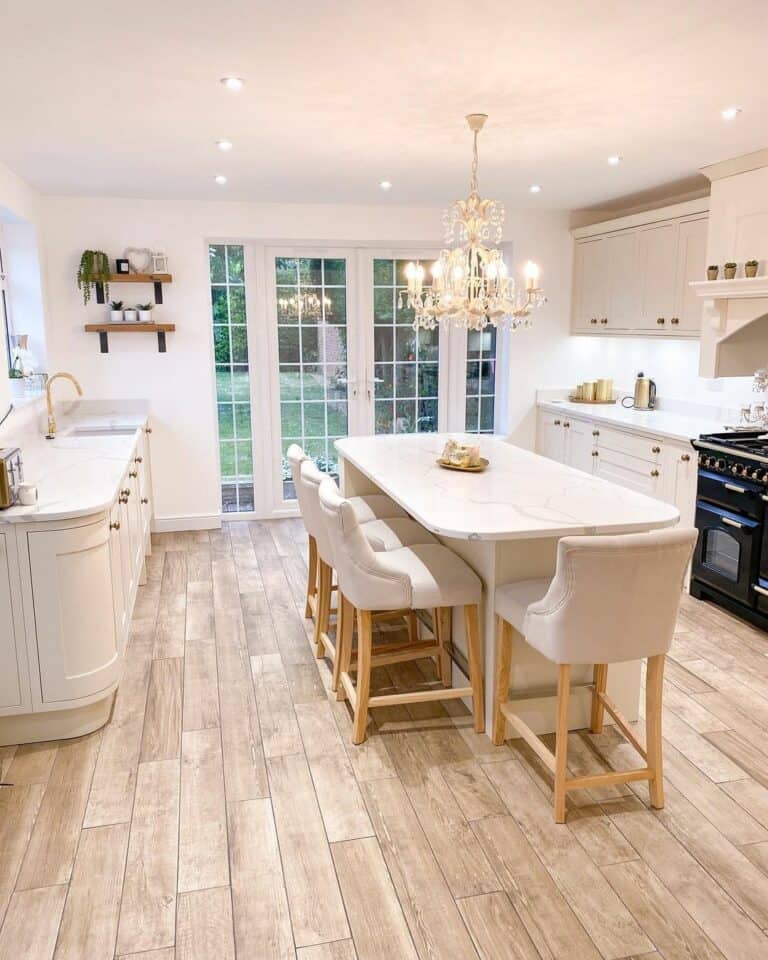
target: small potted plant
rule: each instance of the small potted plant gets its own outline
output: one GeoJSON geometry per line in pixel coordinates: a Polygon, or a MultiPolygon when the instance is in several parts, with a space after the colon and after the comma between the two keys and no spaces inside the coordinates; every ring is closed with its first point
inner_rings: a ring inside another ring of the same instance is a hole
{"type": "Polygon", "coordinates": [[[758,265],[758,260],[749,260],[745,262],[745,276],[749,278],[753,278],[757,275],[758,265]]]}
{"type": "Polygon", "coordinates": [[[119,323],[123,321],[123,301],[114,301],[114,300],[109,303],[110,309],[110,317],[112,323],[119,323]]]}
{"type": "Polygon", "coordinates": [[[143,304],[137,304],[136,309],[138,312],[138,316],[139,322],[151,323],[152,319],[152,304],[148,302],[143,304]]]}
{"type": "Polygon", "coordinates": [[[707,280],[713,281],[717,279],[719,271],[719,265],[709,265],[707,268],[707,280]]]}
{"type": "Polygon", "coordinates": [[[734,279],[736,274],[737,268],[737,263],[733,262],[726,262],[724,265],[724,273],[725,279],[734,279]]]}
{"type": "Polygon", "coordinates": [[[93,284],[103,283],[104,295],[108,297],[109,289],[110,271],[109,260],[106,254],[101,251],[85,250],[81,255],[77,276],[77,285],[82,294],[84,304],[87,305],[91,297],[93,284]]]}
{"type": "Polygon", "coordinates": [[[124,310],[124,321],[127,323],[136,323],[138,320],[137,308],[133,307],[129,307],[124,310]]]}

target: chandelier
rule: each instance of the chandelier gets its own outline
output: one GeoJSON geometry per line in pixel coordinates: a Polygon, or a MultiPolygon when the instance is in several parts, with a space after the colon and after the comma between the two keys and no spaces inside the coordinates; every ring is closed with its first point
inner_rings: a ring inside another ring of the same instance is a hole
{"type": "Polygon", "coordinates": [[[302,292],[286,297],[282,297],[278,298],[278,304],[282,312],[290,312],[293,314],[300,314],[303,316],[319,316],[323,305],[328,310],[331,306],[331,301],[329,297],[325,295],[321,298],[315,292],[307,293],[302,292]]]}
{"type": "MultiPolygon", "coordinates": [[[[478,189],[478,135],[487,118],[487,114],[471,114],[465,117],[473,134],[473,158],[469,197],[464,200],[454,201],[444,214],[445,240],[449,248],[443,249],[431,268],[431,284],[424,284],[425,269],[419,261],[406,265],[407,305],[415,311],[414,329],[434,329],[438,322],[445,326],[453,325],[471,330],[481,330],[490,325],[513,329],[531,325],[530,312],[547,301],[538,285],[539,269],[531,260],[525,266],[525,291],[518,290],[496,245],[501,242],[505,208],[499,201],[481,198],[478,189]]],[[[399,296],[399,307],[403,306],[403,292],[399,296]]]]}

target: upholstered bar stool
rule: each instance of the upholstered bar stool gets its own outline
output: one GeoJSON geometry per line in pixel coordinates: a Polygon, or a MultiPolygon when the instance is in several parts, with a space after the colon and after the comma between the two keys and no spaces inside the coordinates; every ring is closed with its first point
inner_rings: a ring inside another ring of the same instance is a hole
{"type": "Polygon", "coordinates": [[[320,503],[332,549],[338,580],[342,613],[335,671],[354,711],[353,742],[359,744],[365,740],[369,707],[466,697],[472,699],[475,731],[481,732],[484,728],[482,661],[478,606],[482,595],[481,581],[470,567],[448,548],[438,543],[408,546],[384,552],[373,550],[350,502],[341,497],[335,483],[325,478],[319,488],[320,503]],[[372,620],[377,611],[430,609],[439,620],[442,609],[464,606],[470,686],[370,696],[371,669],[384,661],[373,655],[372,620]],[[358,639],[356,682],[352,681],[352,615],[357,612],[358,639]]]}
{"type": "Polygon", "coordinates": [[[662,686],[665,657],[672,640],[686,571],[697,537],[697,530],[676,528],[657,532],[615,536],[565,537],[559,541],[555,577],[551,580],[521,581],[497,588],[495,606],[500,628],[497,642],[493,742],[502,744],[508,720],[554,774],[555,821],[565,823],[567,791],[648,779],[652,807],[664,806],[661,721],[662,713],[662,686]],[[568,711],[571,673],[573,664],[594,664],[594,681],[592,685],[591,732],[601,732],[605,709],[647,764],[641,769],[567,778],[568,711]],[[554,755],[514,710],[509,698],[513,629],[519,632],[528,644],[558,666],[556,746],[554,755]],[[609,663],[643,660],[648,659],[646,686],[646,742],[636,735],[606,692],[609,663]]]}
{"type": "MultiPolygon", "coordinates": [[[[374,521],[380,519],[410,519],[405,511],[386,495],[379,494],[351,498],[351,503],[361,523],[374,521]]],[[[307,527],[308,537],[308,575],[305,617],[313,619],[316,615],[318,588],[318,559],[316,535],[307,527]]],[[[292,478],[302,516],[306,525],[307,508],[305,491],[300,482],[300,469],[303,462],[311,459],[298,444],[292,444],[285,452],[290,465],[292,478]]],[[[386,535],[387,527],[378,531],[380,538],[388,544],[392,544],[392,538],[386,535]]],[[[387,549],[392,547],[383,545],[374,548],[387,549]]]]}
{"type": "MultiPolygon", "coordinates": [[[[337,490],[335,482],[322,473],[311,459],[306,459],[301,464],[299,472],[299,487],[301,491],[305,525],[315,541],[316,546],[318,591],[317,595],[314,638],[316,655],[319,659],[327,652],[335,662],[336,656],[336,647],[329,635],[329,626],[334,562],[332,544],[328,536],[326,523],[320,507],[319,489],[322,482],[328,480],[337,490]]],[[[398,517],[371,519],[359,524],[372,550],[385,551],[413,544],[437,543],[436,538],[410,517],[398,517]]],[[[369,515],[368,503],[363,502],[352,506],[356,518],[369,515]]],[[[416,619],[411,613],[406,616],[411,641],[415,639],[417,631],[416,619]]]]}

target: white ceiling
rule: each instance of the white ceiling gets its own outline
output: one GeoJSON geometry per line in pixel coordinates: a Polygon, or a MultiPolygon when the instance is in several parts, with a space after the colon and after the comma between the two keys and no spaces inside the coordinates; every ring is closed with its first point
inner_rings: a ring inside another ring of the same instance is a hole
{"type": "Polygon", "coordinates": [[[293,0],[158,0],[138,5],[128,0],[80,0],[75,5],[55,0],[2,3],[0,54],[0,160],[45,193],[183,198],[441,205],[466,190],[472,144],[462,116],[476,110],[491,114],[480,141],[480,187],[512,205],[581,208],[693,175],[700,166],[768,146],[768,35],[765,0],[742,0],[735,6],[719,0],[553,0],[539,4],[509,0],[387,0],[293,0]],[[240,94],[227,93],[217,79],[230,73],[248,79],[240,94]],[[731,124],[721,120],[720,109],[735,103],[744,110],[731,124]],[[234,141],[234,151],[223,156],[213,143],[224,136],[234,141]],[[617,169],[605,163],[613,152],[625,157],[617,169]],[[384,177],[395,184],[387,195],[377,187],[384,177]],[[229,176],[226,188],[212,182],[218,172],[229,176]],[[537,198],[527,192],[531,182],[543,185],[537,198]]]}

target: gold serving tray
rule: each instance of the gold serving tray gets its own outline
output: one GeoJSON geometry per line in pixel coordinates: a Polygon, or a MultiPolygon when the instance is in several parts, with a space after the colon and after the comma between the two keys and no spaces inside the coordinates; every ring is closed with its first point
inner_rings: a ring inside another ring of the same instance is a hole
{"type": "Polygon", "coordinates": [[[592,404],[601,405],[614,404],[617,402],[616,399],[604,400],[587,400],[573,396],[568,397],[569,402],[575,403],[592,404]]]}
{"type": "Polygon", "coordinates": [[[471,466],[461,466],[454,464],[449,461],[439,457],[436,462],[443,468],[462,472],[469,472],[474,473],[483,472],[489,464],[489,460],[481,457],[479,465],[471,466]]]}

